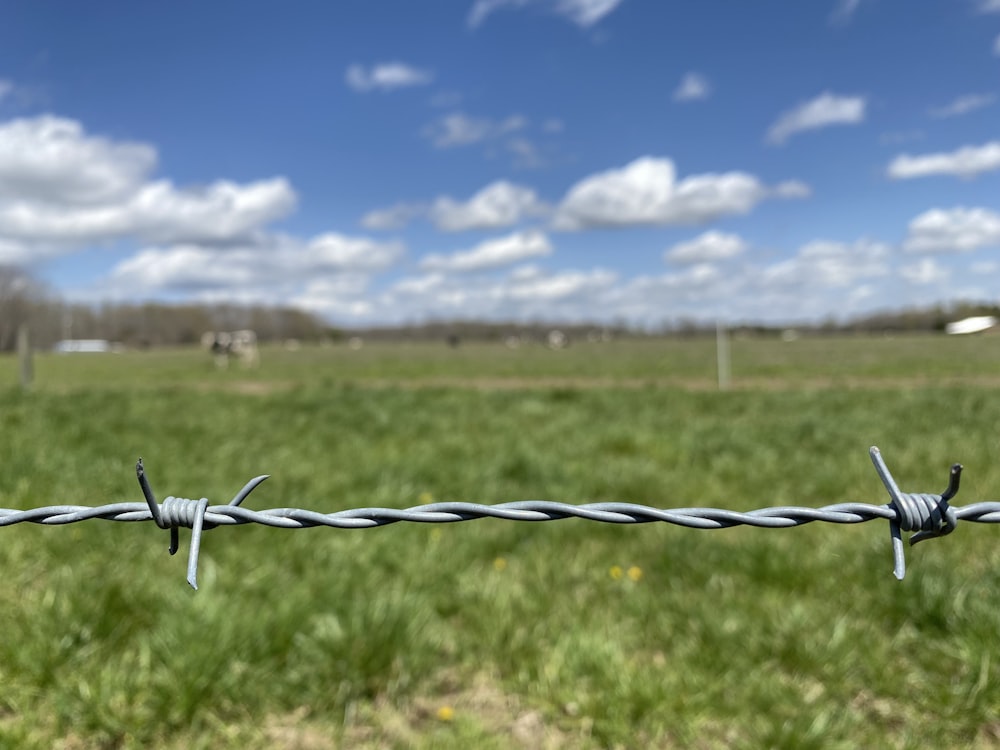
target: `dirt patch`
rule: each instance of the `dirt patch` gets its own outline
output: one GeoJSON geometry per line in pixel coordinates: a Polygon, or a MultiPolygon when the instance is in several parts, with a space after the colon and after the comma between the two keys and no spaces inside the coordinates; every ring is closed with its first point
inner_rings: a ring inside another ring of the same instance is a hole
{"type": "MultiPolygon", "coordinates": [[[[546,377],[442,377],[407,379],[381,378],[337,381],[330,387],[349,387],[363,389],[395,389],[416,390],[449,388],[484,391],[573,390],[617,389],[630,390],[655,389],[709,392],[718,391],[718,382],[712,378],[624,378],[546,377]]],[[[993,389],[1000,388],[1000,376],[962,376],[940,377],[915,376],[911,377],[820,377],[804,378],[750,377],[735,379],[730,385],[730,391],[764,391],[768,392],[830,390],[911,390],[930,387],[969,386],[993,389]]],[[[191,384],[192,389],[199,392],[222,392],[253,396],[265,396],[292,390],[305,384],[288,380],[262,381],[199,381],[191,384]]]]}
{"type": "MultiPolygon", "coordinates": [[[[575,377],[438,377],[415,379],[372,379],[344,381],[343,385],[360,388],[391,388],[414,389],[454,388],[478,390],[541,390],[564,389],[570,390],[613,389],[637,390],[646,389],[674,389],[703,392],[718,390],[718,382],[712,378],[597,378],[575,377]]],[[[931,387],[972,386],[987,388],[1000,388],[1000,376],[973,376],[931,377],[916,376],[909,378],[848,377],[781,378],[773,377],[747,377],[734,380],[730,385],[730,391],[798,391],[844,389],[870,390],[875,389],[901,390],[931,387]]]]}
{"type": "Polygon", "coordinates": [[[541,710],[525,705],[522,698],[504,691],[498,679],[487,675],[480,675],[467,681],[445,674],[434,687],[403,705],[395,705],[387,701],[380,701],[365,709],[358,710],[346,728],[344,739],[344,747],[378,748],[422,745],[432,747],[434,736],[454,733],[462,737],[488,737],[496,746],[537,750],[556,750],[594,746],[590,734],[590,722],[583,716],[556,722],[541,710]]]}

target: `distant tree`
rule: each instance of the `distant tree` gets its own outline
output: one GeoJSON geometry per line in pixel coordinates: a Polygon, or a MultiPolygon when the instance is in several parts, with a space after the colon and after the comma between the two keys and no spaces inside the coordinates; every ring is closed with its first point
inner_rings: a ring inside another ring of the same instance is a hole
{"type": "Polygon", "coordinates": [[[45,296],[45,288],[21,268],[9,265],[0,265],[0,351],[12,351],[16,346],[18,328],[24,323],[30,323],[40,312],[45,296]]]}

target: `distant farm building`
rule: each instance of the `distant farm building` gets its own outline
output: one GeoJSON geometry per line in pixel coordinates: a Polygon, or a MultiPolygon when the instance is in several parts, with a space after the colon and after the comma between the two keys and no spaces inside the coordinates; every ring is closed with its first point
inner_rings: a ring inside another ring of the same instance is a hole
{"type": "Polygon", "coordinates": [[[946,324],[946,333],[955,335],[976,333],[989,330],[995,327],[1000,322],[995,316],[978,316],[967,318],[946,324]]]}
{"type": "Polygon", "coordinates": [[[114,351],[112,344],[109,341],[101,339],[65,339],[57,342],[54,346],[53,350],[58,353],[104,353],[114,351]]]}

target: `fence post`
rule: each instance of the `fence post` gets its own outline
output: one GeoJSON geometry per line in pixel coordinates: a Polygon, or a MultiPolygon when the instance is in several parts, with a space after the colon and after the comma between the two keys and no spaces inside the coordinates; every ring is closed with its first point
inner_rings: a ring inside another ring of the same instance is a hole
{"type": "Polygon", "coordinates": [[[716,329],[718,386],[720,391],[725,391],[729,389],[731,376],[730,354],[728,330],[725,323],[719,318],[716,323],[716,329]]]}
{"type": "Polygon", "coordinates": [[[29,328],[27,322],[23,322],[18,326],[17,335],[17,348],[19,364],[20,382],[22,390],[29,390],[33,382],[33,366],[32,349],[30,339],[29,328]]]}

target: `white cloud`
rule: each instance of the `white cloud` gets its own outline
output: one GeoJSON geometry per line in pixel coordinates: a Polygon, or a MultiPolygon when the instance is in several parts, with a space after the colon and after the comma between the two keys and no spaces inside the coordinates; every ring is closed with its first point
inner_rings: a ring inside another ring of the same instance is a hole
{"type": "Polygon", "coordinates": [[[367,213],[362,217],[360,222],[363,227],[372,230],[395,230],[404,228],[411,220],[423,212],[424,208],[418,204],[406,203],[398,203],[383,209],[376,209],[367,213]]]}
{"type": "Polygon", "coordinates": [[[1000,214],[985,208],[973,208],[958,207],[950,209],[932,209],[917,216],[909,224],[907,237],[902,245],[906,251],[920,253],[966,252],[985,247],[1000,246],[1000,214]]]}
{"type": "Polygon", "coordinates": [[[788,199],[800,199],[809,197],[812,193],[811,188],[806,184],[800,181],[794,180],[780,182],[771,192],[776,197],[788,199]]]}
{"type": "Polygon", "coordinates": [[[993,54],[1000,57],[1000,35],[998,35],[994,43],[993,48],[993,54]]]}
{"type": "Polygon", "coordinates": [[[400,62],[388,62],[377,64],[367,68],[359,64],[353,64],[345,71],[345,83],[356,91],[365,92],[374,90],[389,91],[400,88],[427,85],[433,81],[433,75],[429,71],[416,68],[400,62]]]}
{"type": "Polygon", "coordinates": [[[0,124],[0,199],[16,198],[22,201],[36,201],[54,205],[79,204],[98,204],[122,199],[134,193],[156,166],[156,150],[145,144],[111,141],[104,138],[87,135],[77,121],[45,115],[37,118],[13,120],[0,124]]]}
{"type": "Polygon", "coordinates": [[[674,93],[673,97],[675,101],[691,101],[700,100],[708,98],[711,92],[711,86],[709,80],[704,75],[694,72],[688,72],[684,76],[674,93]]]}
{"type": "Polygon", "coordinates": [[[842,96],[826,92],[815,98],[802,103],[781,115],[768,131],[766,140],[773,144],[783,144],[791,136],[797,133],[839,125],[854,125],[864,121],[866,113],[866,98],[859,96],[842,96]]]}
{"type": "Polygon", "coordinates": [[[439,197],[430,208],[429,216],[440,230],[451,232],[479,229],[491,229],[511,226],[528,217],[541,215],[547,208],[539,199],[534,190],[505,181],[498,181],[486,186],[471,197],[467,202],[461,203],[447,197],[439,197]]]}
{"type": "Polygon", "coordinates": [[[1000,0],[979,0],[978,11],[982,13],[1000,13],[1000,0]]]}
{"type": "Polygon", "coordinates": [[[0,102],[9,94],[13,91],[13,84],[8,80],[4,79],[0,79],[0,102]]]}
{"type": "Polygon", "coordinates": [[[904,280],[912,284],[925,285],[946,281],[950,275],[949,271],[934,260],[929,258],[924,258],[913,264],[900,267],[900,274],[904,280]]]}
{"type": "Polygon", "coordinates": [[[690,240],[676,244],[663,254],[666,261],[677,263],[701,263],[731,259],[743,253],[748,248],[745,242],[739,235],[710,230],[690,240]]]}
{"type": "Polygon", "coordinates": [[[522,301],[526,300],[546,302],[566,299],[606,289],[616,280],[617,276],[614,272],[603,270],[587,271],[563,271],[547,276],[536,276],[526,279],[518,279],[506,292],[511,299],[522,301]]]}
{"type": "Polygon", "coordinates": [[[617,8],[623,0],[476,0],[469,12],[467,19],[468,25],[473,28],[480,26],[490,15],[504,7],[517,8],[532,4],[546,6],[553,12],[566,18],[579,26],[584,28],[594,25],[617,8]]]}
{"type": "Polygon", "coordinates": [[[156,150],[146,144],[116,141],[87,134],[77,121],[49,116],[13,120],[0,124],[0,239],[6,254],[23,262],[123,239],[172,243],[226,243],[254,241],[263,226],[293,211],[297,198],[288,181],[281,177],[244,184],[221,180],[206,186],[179,188],[167,180],[148,180],[157,160],[156,150]]]}
{"type": "Polygon", "coordinates": [[[544,161],[534,143],[526,138],[520,137],[510,139],[506,142],[505,146],[508,151],[515,155],[514,166],[523,169],[536,168],[543,165],[544,161]]]}
{"type": "Polygon", "coordinates": [[[376,308],[368,296],[370,277],[359,274],[345,274],[330,278],[326,277],[309,281],[303,289],[287,297],[284,303],[307,310],[319,315],[349,320],[363,318],[372,314],[376,308]]]}
{"type": "Polygon", "coordinates": [[[943,107],[929,110],[929,114],[933,117],[940,119],[961,116],[992,105],[996,102],[996,95],[991,93],[985,94],[967,94],[958,97],[943,107]]]}
{"type": "Polygon", "coordinates": [[[378,309],[398,320],[410,320],[459,316],[478,319],[526,320],[542,318],[546,320],[601,320],[611,317],[608,309],[618,277],[614,272],[598,268],[587,270],[573,269],[549,273],[530,266],[521,266],[500,277],[486,276],[457,276],[434,272],[399,280],[377,299],[378,309]]]}
{"type": "Polygon", "coordinates": [[[789,259],[764,265],[743,261],[735,268],[712,262],[700,262],[658,276],[639,276],[604,291],[599,299],[609,319],[619,318],[656,325],[664,320],[689,319],[709,323],[719,317],[735,320],[763,321],[786,324],[791,321],[815,321],[835,313],[841,318],[869,311],[890,293],[897,294],[898,281],[893,272],[893,250],[889,245],[862,238],[852,243],[817,240],[805,244],[789,259]]]}
{"type": "Polygon", "coordinates": [[[725,215],[746,214],[761,201],[770,197],[799,197],[808,189],[800,183],[783,183],[784,187],[776,191],[768,188],[752,175],[740,172],[712,173],[688,176],[678,182],[673,162],[669,159],[646,156],[638,159],[620,169],[614,169],[588,176],[570,188],[556,212],[554,226],[559,229],[572,230],[596,227],[619,227],[643,225],[700,224],[725,215]]]}
{"type": "Polygon", "coordinates": [[[861,0],[838,0],[836,5],[830,16],[830,22],[837,25],[845,25],[850,22],[860,5],[861,0]]]}
{"type": "Polygon", "coordinates": [[[168,291],[195,291],[205,294],[214,292],[217,296],[233,289],[271,289],[261,294],[274,294],[276,290],[322,278],[330,279],[345,274],[368,274],[387,269],[403,255],[403,247],[398,243],[381,243],[365,238],[325,233],[306,242],[282,235],[269,235],[257,244],[225,247],[184,244],[143,249],[116,265],[107,279],[111,288],[128,289],[138,294],[168,291]]]}
{"type": "Polygon", "coordinates": [[[471,145],[498,138],[515,131],[524,129],[527,125],[527,120],[519,115],[512,115],[502,120],[497,121],[487,118],[470,117],[460,112],[456,112],[442,117],[424,128],[423,135],[436,147],[440,149],[471,145]]]}
{"type": "Polygon", "coordinates": [[[372,272],[385,270],[394,264],[402,255],[404,251],[402,244],[395,242],[378,242],[362,237],[352,237],[333,232],[328,232],[317,236],[310,240],[303,251],[294,248],[289,251],[287,261],[281,258],[286,266],[291,268],[300,267],[307,273],[326,270],[342,272],[347,271],[359,271],[372,272]]]}
{"type": "Polygon", "coordinates": [[[125,200],[97,205],[54,204],[49,202],[16,200],[0,202],[0,235],[25,241],[60,243],[69,247],[131,236],[152,242],[225,242],[248,239],[258,228],[291,212],[296,202],[295,192],[283,177],[242,185],[222,180],[203,188],[178,190],[169,180],[145,184],[125,200]]]}
{"type": "Polygon", "coordinates": [[[492,269],[519,262],[531,258],[547,256],[552,253],[552,245],[544,233],[537,231],[526,231],[515,233],[502,237],[484,241],[470,250],[447,255],[432,254],[424,258],[420,264],[422,269],[429,271],[464,273],[492,269]]]}
{"type": "Polygon", "coordinates": [[[967,146],[948,153],[937,153],[914,156],[903,154],[894,158],[887,168],[887,175],[893,179],[909,179],[937,175],[949,175],[967,178],[974,177],[981,173],[1000,169],[1000,141],[993,141],[980,146],[967,146]]]}
{"type": "Polygon", "coordinates": [[[850,244],[825,240],[816,240],[803,245],[796,255],[787,260],[776,263],[763,269],[761,279],[766,284],[805,289],[811,286],[838,288],[850,286],[860,280],[887,276],[890,270],[889,261],[892,249],[887,245],[866,239],[862,239],[850,244]]]}
{"type": "Polygon", "coordinates": [[[623,0],[559,0],[556,6],[556,10],[580,26],[587,27],[595,24],[618,7],[623,0]]]}
{"type": "Polygon", "coordinates": [[[531,0],[476,0],[469,12],[467,19],[467,23],[470,27],[475,28],[481,25],[491,14],[500,9],[506,7],[521,7],[528,4],[531,0]]]}

